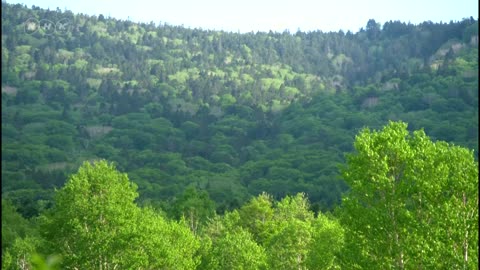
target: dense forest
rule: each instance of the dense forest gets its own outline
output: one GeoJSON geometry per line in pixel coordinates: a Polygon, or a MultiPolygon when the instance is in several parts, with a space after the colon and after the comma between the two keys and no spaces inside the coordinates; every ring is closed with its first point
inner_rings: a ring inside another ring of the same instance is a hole
{"type": "Polygon", "coordinates": [[[426,22],[416,25],[392,20],[381,25],[371,18],[359,32],[276,32],[238,33],[187,28],[165,24],[141,23],[56,10],[2,3],[2,259],[2,269],[53,269],[55,263],[69,269],[337,269],[469,268],[478,264],[478,139],[478,17],[443,23],[426,22]]]}

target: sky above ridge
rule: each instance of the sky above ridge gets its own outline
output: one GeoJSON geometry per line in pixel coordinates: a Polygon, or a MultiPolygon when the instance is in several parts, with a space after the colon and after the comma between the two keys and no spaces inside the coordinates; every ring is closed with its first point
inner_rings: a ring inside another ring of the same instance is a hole
{"type": "Polygon", "coordinates": [[[182,25],[186,27],[237,32],[243,33],[248,32],[266,31],[282,32],[286,30],[293,33],[299,30],[308,32],[318,30],[325,32],[341,30],[355,32],[366,26],[368,19],[374,19],[382,25],[387,21],[393,21],[398,20],[403,22],[417,24],[425,21],[440,22],[460,21],[464,18],[472,17],[478,20],[478,0],[472,0],[395,0],[369,0],[365,1],[343,0],[331,0],[327,1],[315,0],[244,0],[240,1],[218,0],[182,0],[156,1],[138,0],[134,1],[112,0],[86,0],[76,1],[54,0],[7,0],[6,3],[23,4],[30,8],[34,5],[43,8],[70,10],[74,13],[82,13],[90,15],[99,15],[138,22],[153,22],[157,24],[182,25]]]}

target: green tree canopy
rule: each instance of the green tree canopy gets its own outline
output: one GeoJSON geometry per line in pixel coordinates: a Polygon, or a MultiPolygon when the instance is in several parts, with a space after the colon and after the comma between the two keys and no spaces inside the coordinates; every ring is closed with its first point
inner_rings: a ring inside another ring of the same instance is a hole
{"type": "Polygon", "coordinates": [[[76,174],[72,175],[64,187],[57,191],[55,198],[55,207],[44,216],[42,230],[50,245],[47,252],[63,256],[63,267],[67,269],[109,269],[124,268],[135,269],[149,267],[162,268],[191,269],[200,262],[194,255],[199,246],[198,240],[193,236],[185,225],[167,221],[161,216],[150,209],[142,209],[137,206],[134,201],[138,196],[136,185],[130,182],[127,175],[117,171],[114,165],[104,160],[91,162],[86,162],[82,165],[76,174]]]}
{"type": "Polygon", "coordinates": [[[478,264],[478,164],[470,150],[440,141],[434,142],[429,139],[422,130],[409,133],[406,122],[391,122],[380,131],[372,131],[365,129],[357,136],[354,144],[356,151],[347,156],[347,163],[342,172],[345,180],[351,188],[344,198],[339,212],[341,221],[346,231],[346,245],[341,255],[344,266],[368,269],[468,269],[474,269],[478,264]]]}

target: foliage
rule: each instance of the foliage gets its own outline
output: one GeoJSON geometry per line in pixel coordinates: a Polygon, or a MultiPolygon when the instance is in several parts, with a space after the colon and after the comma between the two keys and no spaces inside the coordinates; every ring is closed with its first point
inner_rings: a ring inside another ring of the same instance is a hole
{"type": "Polygon", "coordinates": [[[55,207],[44,216],[43,232],[50,245],[47,251],[51,254],[59,254],[62,258],[62,266],[66,268],[95,268],[112,269],[116,268],[169,267],[192,268],[197,264],[194,255],[198,242],[186,227],[175,222],[165,221],[163,217],[150,209],[139,209],[134,202],[137,195],[136,186],[129,181],[127,176],[117,171],[113,165],[101,160],[92,163],[85,162],[76,174],[72,175],[64,187],[58,191],[55,197],[55,207]]]}
{"type": "MultiPolygon", "coordinates": [[[[331,269],[337,265],[336,257],[343,245],[343,231],[336,220],[319,213],[316,218],[309,208],[309,203],[304,194],[300,193],[294,196],[288,196],[277,202],[269,195],[264,193],[252,199],[238,211],[228,212],[221,218],[215,218],[207,225],[203,237],[211,241],[211,245],[206,246],[215,250],[219,241],[223,241],[233,233],[244,232],[248,237],[245,242],[253,241],[266,253],[258,259],[259,267],[263,264],[269,269],[331,269]]],[[[208,258],[209,264],[225,255],[218,255],[208,258]]],[[[229,250],[233,246],[225,247],[220,250],[229,250]]],[[[240,254],[231,254],[230,258],[236,257],[240,254]]],[[[252,251],[258,250],[252,247],[252,251]]]]}
{"type": "Polygon", "coordinates": [[[422,130],[409,134],[406,124],[401,122],[391,122],[380,131],[372,131],[365,129],[356,137],[355,146],[356,152],[348,156],[346,166],[343,170],[343,175],[351,189],[345,197],[339,210],[340,220],[346,231],[346,241],[345,250],[341,252],[343,265],[356,265],[363,267],[405,269],[421,267],[432,268],[471,268],[478,264],[478,165],[471,152],[466,149],[443,142],[432,142],[422,130]]]}
{"type": "Polygon", "coordinates": [[[334,269],[353,261],[360,268],[382,258],[379,268],[388,268],[401,260],[392,255],[403,254],[406,269],[415,261],[427,268],[458,268],[476,261],[472,218],[469,204],[475,202],[469,179],[475,172],[457,170],[457,163],[467,168],[478,158],[478,23],[473,17],[447,23],[424,22],[417,25],[391,20],[381,25],[372,18],[357,32],[238,33],[187,28],[165,24],[141,23],[89,15],[2,2],[2,211],[2,252],[5,268],[18,267],[17,262],[22,261],[25,267],[65,267],[80,264],[85,268],[97,268],[99,261],[108,263],[104,267],[192,269],[209,267],[284,268],[334,269]],[[389,186],[387,169],[396,167],[386,155],[358,161],[358,166],[368,164],[368,169],[344,176],[337,166],[346,162],[343,153],[350,152],[357,133],[365,127],[377,129],[388,124],[390,120],[409,122],[409,130],[424,129],[434,143],[418,132],[403,141],[397,138],[404,130],[377,143],[402,154],[397,159],[413,171],[403,171],[404,183],[389,186]],[[370,179],[373,172],[386,190],[401,189],[383,202],[379,191],[366,197],[384,210],[377,215],[373,208],[345,214],[359,206],[346,198],[357,196],[353,179],[370,179]],[[25,32],[25,22],[34,18],[51,21],[66,20],[73,26],[65,33],[25,32]],[[348,227],[357,222],[375,221],[382,227],[348,227]],[[387,234],[395,227],[402,238],[399,244],[391,245],[394,234],[387,234]],[[339,207],[345,211],[339,218],[326,214],[339,207]],[[113,162],[116,167],[104,161],[89,166],[83,162],[103,159],[113,162]],[[468,263],[459,259],[468,242],[468,263]],[[384,237],[374,246],[366,235],[384,237]],[[461,146],[473,150],[473,158],[462,152],[461,146]],[[37,227],[39,216],[42,224],[39,237],[37,227]],[[395,213],[393,219],[384,213],[395,213]],[[382,254],[373,258],[366,254],[382,254]]]}
{"type": "Polygon", "coordinates": [[[265,265],[266,256],[264,248],[260,246],[252,239],[251,234],[244,230],[240,229],[233,232],[227,232],[221,237],[213,241],[212,248],[210,252],[210,257],[207,257],[206,269],[262,269],[265,265]]]}
{"type": "Polygon", "coordinates": [[[196,233],[200,224],[202,224],[206,222],[208,218],[212,217],[215,213],[215,208],[214,203],[209,197],[207,192],[203,191],[198,191],[193,187],[188,187],[179,199],[175,201],[172,207],[174,213],[174,217],[177,219],[183,218],[188,223],[190,228],[192,232],[196,233]]]}
{"type": "Polygon", "coordinates": [[[355,133],[364,126],[381,127],[391,120],[405,120],[415,129],[424,128],[433,139],[447,140],[478,151],[478,50],[474,44],[478,22],[472,18],[455,22],[434,24],[427,22],[416,25],[391,20],[382,26],[372,19],[367,22],[365,30],[354,33],[324,33],[320,31],[289,33],[229,33],[162,25],[136,23],[57,10],[29,9],[24,6],[2,3],[2,57],[2,139],[2,194],[14,202],[25,217],[37,216],[42,209],[38,201],[47,199],[31,196],[27,208],[18,192],[43,194],[63,185],[67,177],[85,160],[102,158],[114,161],[139,187],[139,203],[155,202],[159,205],[174,201],[193,182],[215,202],[216,210],[222,212],[238,207],[250,198],[267,191],[277,199],[300,192],[306,193],[317,211],[329,211],[339,204],[347,185],[339,179],[337,164],[345,161],[341,153],[350,151],[355,133]],[[25,33],[24,22],[33,17],[54,21],[61,17],[74,25],[66,35],[55,34],[49,39],[43,32],[25,33]],[[201,165],[190,160],[207,160],[201,165]]]}

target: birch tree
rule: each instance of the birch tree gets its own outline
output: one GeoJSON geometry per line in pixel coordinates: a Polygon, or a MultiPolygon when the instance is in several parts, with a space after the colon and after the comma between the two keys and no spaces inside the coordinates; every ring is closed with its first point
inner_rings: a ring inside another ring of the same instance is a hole
{"type": "Polygon", "coordinates": [[[351,189],[343,198],[342,206],[338,211],[340,221],[345,230],[346,247],[341,254],[342,264],[351,269],[471,269],[478,264],[478,164],[470,150],[439,141],[434,142],[421,130],[409,133],[406,122],[390,122],[383,130],[377,131],[363,130],[356,138],[354,145],[356,151],[348,155],[346,165],[342,170],[343,179],[350,185],[351,189]]]}

